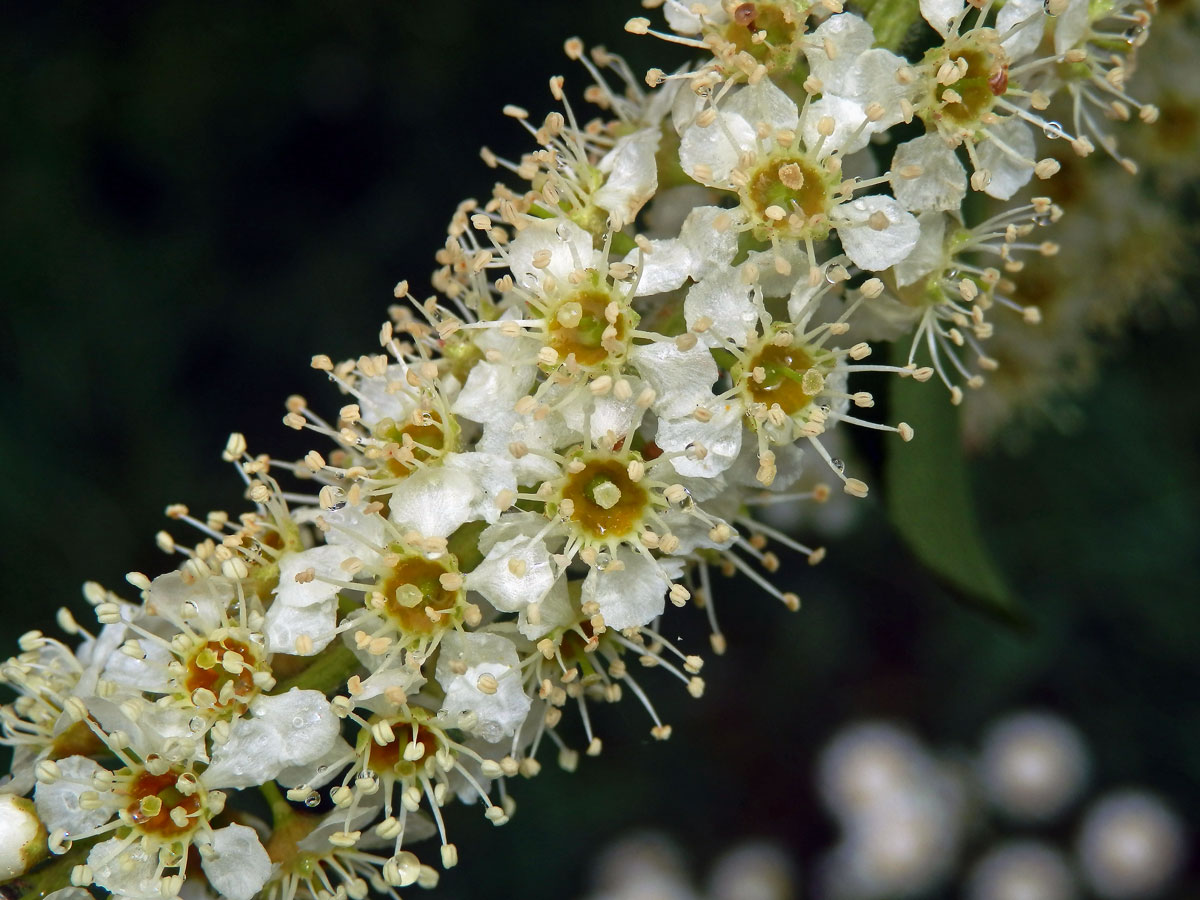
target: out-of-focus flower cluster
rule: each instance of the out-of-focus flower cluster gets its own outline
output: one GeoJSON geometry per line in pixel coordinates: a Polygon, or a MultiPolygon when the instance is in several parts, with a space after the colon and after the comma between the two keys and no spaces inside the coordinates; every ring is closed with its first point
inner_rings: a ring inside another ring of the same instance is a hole
{"type": "Polygon", "coordinates": [[[799,860],[780,845],[755,841],[735,846],[713,862],[705,890],[698,890],[685,854],[665,835],[653,832],[630,833],[605,849],[595,861],[593,900],[783,900],[801,896],[800,873],[804,868],[809,894],[822,900],[899,900],[906,897],[951,896],[974,900],[1079,900],[1084,897],[1124,900],[1167,896],[1187,858],[1188,836],[1184,823],[1164,800],[1142,788],[1119,787],[1088,798],[1088,786],[1100,780],[1083,737],[1070,722],[1049,713],[1028,711],[1008,715],[988,726],[975,753],[931,749],[906,727],[887,721],[861,721],[841,727],[821,752],[815,774],[818,793],[841,832],[836,846],[799,860]]]}
{"type": "Polygon", "coordinates": [[[604,849],[594,864],[594,889],[586,900],[788,900],[798,896],[800,887],[794,866],[782,850],[772,843],[751,841],[733,846],[714,861],[706,876],[703,888],[698,888],[682,852],[667,836],[653,832],[641,832],[621,839],[604,849]]]}
{"type": "Polygon", "coordinates": [[[1059,827],[1081,804],[1092,778],[1090,755],[1082,736],[1071,723],[1045,712],[1019,712],[994,722],[983,735],[977,755],[934,753],[907,729],[887,722],[864,722],[841,729],[822,753],[817,782],[826,806],[842,828],[841,841],[817,866],[819,895],[830,900],[866,900],[918,896],[957,882],[955,894],[973,900],[1072,900],[1088,894],[1118,900],[1162,896],[1186,860],[1186,828],[1176,813],[1156,795],[1138,788],[1116,788],[1087,801],[1074,826],[1074,846],[1065,852],[1048,828],[1059,827]]]}
{"type": "MultiPolygon", "coordinates": [[[[713,652],[724,650],[713,578],[741,573],[794,611],[800,599],[774,586],[775,544],[816,564],[824,554],[755,519],[759,506],[828,500],[827,477],[857,498],[869,491],[826,446],[835,428],[856,425],[913,439],[913,427],[870,419],[874,398],[857,383],[864,373],[939,383],[955,404],[998,365],[987,345],[998,320],[1036,322],[1040,313],[1019,284],[1026,258],[1053,258],[1059,246],[1042,236],[1062,211],[1048,196],[1017,197],[1064,166],[1040,144],[1070,159],[1101,149],[1127,170],[1106,119],[1158,117],[1125,91],[1151,12],[1139,2],[923,0],[923,47],[902,57],[839,0],[689,4],[670,0],[662,38],[695,49],[698,63],[638,77],[619,56],[569,40],[565,52],[586,71],[597,118],[582,120],[557,76],[549,84],[560,109],[539,120],[509,106],[538,147],[514,162],[484,150],[484,160],[525,182],[459,205],[438,258],[434,296],[419,300],[402,281],[376,353],[343,362],[313,358],[344,396],[331,417],[293,396],[284,423],[321,441],[297,463],[251,454],[239,434],[225,448],[252,505],[244,513],[167,511],[195,537],[160,533],[158,544],[180,564],[158,577],[130,573],[134,596],[87,585],[98,629],[59,615],[75,646],[33,631],[0,671],[19,696],[0,713],[15,759],[7,796],[32,795],[33,810],[12,800],[3,821],[22,849],[5,873],[22,876],[49,850],[37,889],[96,886],[121,897],[173,897],[198,883],[229,899],[351,896],[435,884],[438,871],[409,847],[436,833],[443,868],[458,861],[441,810],[457,798],[501,826],[513,813],[509,781],[535,775],[548,755],[569,770],[602,747],[589,710],[628,698],[643,707],[653,738],[671,735],[649,696],[649,679],[662,675],[700,697],[702,659],[661,636],[668,607],[700,607],[711,623],[713,652]],[[869,340],[901,341],[894,363],[872,361],[869,340]]],[[[909,838],[920,842],[926,809],[903,806],[909,838]]],[[[649,34],[650,20],[633,18],[626,29],[649,34]]]]}

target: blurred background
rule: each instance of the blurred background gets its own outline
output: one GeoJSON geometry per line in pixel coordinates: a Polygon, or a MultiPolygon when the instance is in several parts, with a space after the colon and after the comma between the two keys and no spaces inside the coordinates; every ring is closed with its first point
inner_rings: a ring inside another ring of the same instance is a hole
{"type": "MultiPolygon", "coordinates": [[[[472,0],[214,4],[183,0],[92,3],[24,3],[7,7],[0,36],[0,466],[9,479],[0,495],[3,654],[32,626],[50,630],[56,607],[84,610],[79,585],[91,578],[120,591],[125,571],[166,568],[153,542],[166,503],[240,510],[239,482],[219,456],[231,429],[246,433],[251,450],[291,458],[309,447],[279,423],[287,394],[305,393],[319,410],[340,401],[307,362],[315,352],[340,359],[372,350],[396,280],[407,277],[424,296],[444,225],[460,198],[488,195],[494,175],[477,160],[482,142],[513,158],[529,147],[519,126],[499,113],[507,101],[548,112],[547,77],[562,72],[581,89],[584,74],[560,53],[569,34],[624,52],[636,71],[685,61],[678,49],[622,32],[637,4],[595,0],[525,6],[472,0]]],[[[791,616],[750,584],[732,580],[717,590],[730,652],[707,663],[708,695],[695,702],[662,677],[653,693],[675,736],[659,745],[633,703],[601,712],[605,754],[569,776],[549,765],[536,781],[514,785],[520,813],[499,831],[468,810],[452,809],[450,825],[464,863],[443,877],[439,897],[577,897],[589,891],[589,867],[606,844],[637,828],[656,828],[684,844],[684,863],[703,872],[718,854],[749,838],[769,839],[800,873],[805,893],[846,826],[818,795],[819,753],[845,725],[868,717],[897,723],[953,768],[973,767],[990,724],[1016,709],[1045,709],[1072,723],[1088,750],[1088,798],[1132,784],[1156,793],[1193,831],[1200,823],[1200,414],[1200,332],[1181,288],[1172,312],[1122,330],[1067,429],[1042,427],[1021,454],[981,448],[970,465],[984,536],[1035,626],[1021,635],[956,604],[891,532],[878,499],[868,500],[844,537],[798,533],[831,551],[816,569],[786,555],[779,580],[804,598],[803,611],[791,616]]],[[[1040,837],[1073,854],[1088,806],[1081,793],[1053,819],[1029,824],[977,813],[954,846],[953,872],[965,871],[1004,836],[1040,837]]],[[[1196,855],[1167,896],[1200,897],[1196,855]]],[[[677,632],[692,649],[708,647],[700,615],[677,632]]],[[[956,874],[921,896],[963,896],[956,874]]]]}

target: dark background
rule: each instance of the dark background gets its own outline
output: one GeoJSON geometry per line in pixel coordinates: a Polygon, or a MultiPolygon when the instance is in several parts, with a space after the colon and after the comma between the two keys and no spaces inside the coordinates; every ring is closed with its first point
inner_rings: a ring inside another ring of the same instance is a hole
{"type": "MultiPolygon", "coordinates": [[[[482,142],[513,158],[530,146],[500,106],[517,102],[539,115],[551,108],[546,79],[562,71],[579,90],[586,78],[559,49],[569,34],[625,52],[636,71],[683,60],[675,48],[622,33],[636,3],[330,2],[240,4],[111,0],[97,3],[23,3],[7,9],[0,24],[0,440],[0,576],[5,654],[25,628],[46,627],[60,604],[82,611],[79,586],[87,578],[120,590],[127,570],[161,571],[167,564],[152,544],[167,502],[239,511],[239,482],[218,457],[230,429],[246,432],[251,450],[291,457],[308,448],[279,423],[286,395],[299,391],[331,411],[339,399],[307,365],[314,352],[342,358],[370,351],[399,277],[424,295],[445,222],[460,198],[487,195],[494,177],[477,159],[482,142]]],[[[708,665],[705,700],[690,701],[665,678],[645,677],[676,733],[666,746],[650,742],[645,717],[630,703],[600,716],[607,752],[571,777],[548,768],[535,782],[513,786],[521,807],[512,824],[496,832],[480,816],[454,807],[448,817],[464,863],[442,880],[441,897],[565,897],[582,890],[585,867],[603,842],[636,825],[657,825],[684,840],[698,865],[745,836],[780,840],[804,867],[835,835],[812,793],[812,759],[833,730],[855,717],[884,716],[908,722],[938,747],[971,750],[988,720],[1029,704],[1056,710],[1080,725],[1096,756],[1097,788],[1137,783],[1159,792],[1194,825],[1200,825],[1200,720],[1197,425],[1198,331],[1193,321],[1130,332],[1084,403],[1085,424],[1067,436],[1048,428],[1026,456],[986,455],[972,465],[985,533],[1039,628],[1032,638],[1020,638],[954,605],[889,533],[876,501],[860,532],[831,545],[830,559],[814,571],[784,556],[806,608],[793,617],[745,583],[733,582],[719,598],[731,652],[708,665]]],[[[701,621],[680,632],[698,650],[706,645],[701,621]]],[[[1070,839],[1074,818],[1048,835],[1070,839]]]]}

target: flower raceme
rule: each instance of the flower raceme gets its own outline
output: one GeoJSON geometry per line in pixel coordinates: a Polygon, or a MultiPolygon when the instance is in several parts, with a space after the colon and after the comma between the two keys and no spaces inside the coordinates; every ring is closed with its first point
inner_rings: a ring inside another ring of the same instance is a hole
{"type": "Polygon", "coordinates": [[[437,834],[443,868],[459,859],[442,809],[457,798],[500,826],[514,814],[511,780],[536,775],[549,751],[566,770],[603,748],[590,711],[632,696],[660,741],[672,734],[649,696],[654,668],[701,697],[703,659],[664,636],[670,606],[704,608],[715,654],[725,649],[713,576],[742,574],[794,611],[800,598],[772,583],[783,550],[817,564],[825,553],[755,520],[762,505],[828,501],[827,476],[856,498],[869,490],[830,449],[849,424],[914,438],[911,425],[874,420],[862,376],[942,380],[956,404],[997,365],[987,351],[992,311],[1036,321],[1012,276],[1057,247],[1033,235],[1062,211],[1039,196],[980,218],[976,193],[1003,203],[1059,167],[1035,152],[1038,131],[1085,156],[1097,145],[1117,155],[1096,114],[1155,119],[1124,90],[1141,38],[1109,53],[1114,21],[1144,26],[1148,11],[1126,4],[924,1],[925,50],[901,57],[840,2],[666,3],[664,31],[637,17],[626,28],[693,48],[695,65],[638,78],[620,56],[570,40],[564,49],[592,81],[584,96],[601,114],[582,122],[557,75],[549,85],[560,108],[536,124],[525,109],[506,108],[538,146],[516,162],[483,151],[484,162],[525,182],[459,205],[437,258],[436,295],[419,301],[402,281],[378,351],[341,363],[313,357],[345,398],[332,419],[292,396],[284,423],[321,443],[295,463],[251,455],[239,434],[225,448],[253,506],[241,515],[168,507],[169,517],[196,530],[193,543],[161,532],[157,542],[179,565],[157,578],[131,572],[134,601],[90,583],[84,590],[100,626],[93,634],[63,611],[58,621],[77,647],[32,631],[0,672],[18,698],[0,711],[4,740],[16,751],[8,793],[31,794],[36,815],[10,804],[22,846],[42,829],[56,862],[18,873],[46,892],[94,885],[121,897],[175,897],[189,878],[228,900],[359,897],[437,883],[437,871],[409,848],[437,834]],[[1075,104],[1071,133],[1041,114],[1059,91],[1075,104]],[[907,341],[905,365],[869,362],[877,340],[907,341]],[[268,822],[243,801],[253,789],[267,802],[268,822]]]}

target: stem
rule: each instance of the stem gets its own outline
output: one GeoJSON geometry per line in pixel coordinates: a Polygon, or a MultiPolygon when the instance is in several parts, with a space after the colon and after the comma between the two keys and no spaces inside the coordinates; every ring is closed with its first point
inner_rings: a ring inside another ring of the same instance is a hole
{"type": "Polygon", "coordinates": [[[311,689],[319,690],[326,694],[340,690],[351,675],[360,668],[360,663],[352,651],[343,644],[338,643],[315,657],[310,665],[277,685],[274,694],[284,693],[292,688],[311,689]]]}
{"type": "Polygon", "coordinates": [[[876,45],[895,52],[901,47],[913,26],[922,21],[918,0],[864,0],[862,5],[866,10],[866,20],[873,27],[876,37],[876,45]]]}
{"type": "Polygon", "coordinates": [[[273,826],[277,829],[286,823],[290,818],[294,817],[295,813],[276,783],[272,781],[268,781],[259,787],[260,792],[268,804],[272,817],[273,826]]]}

